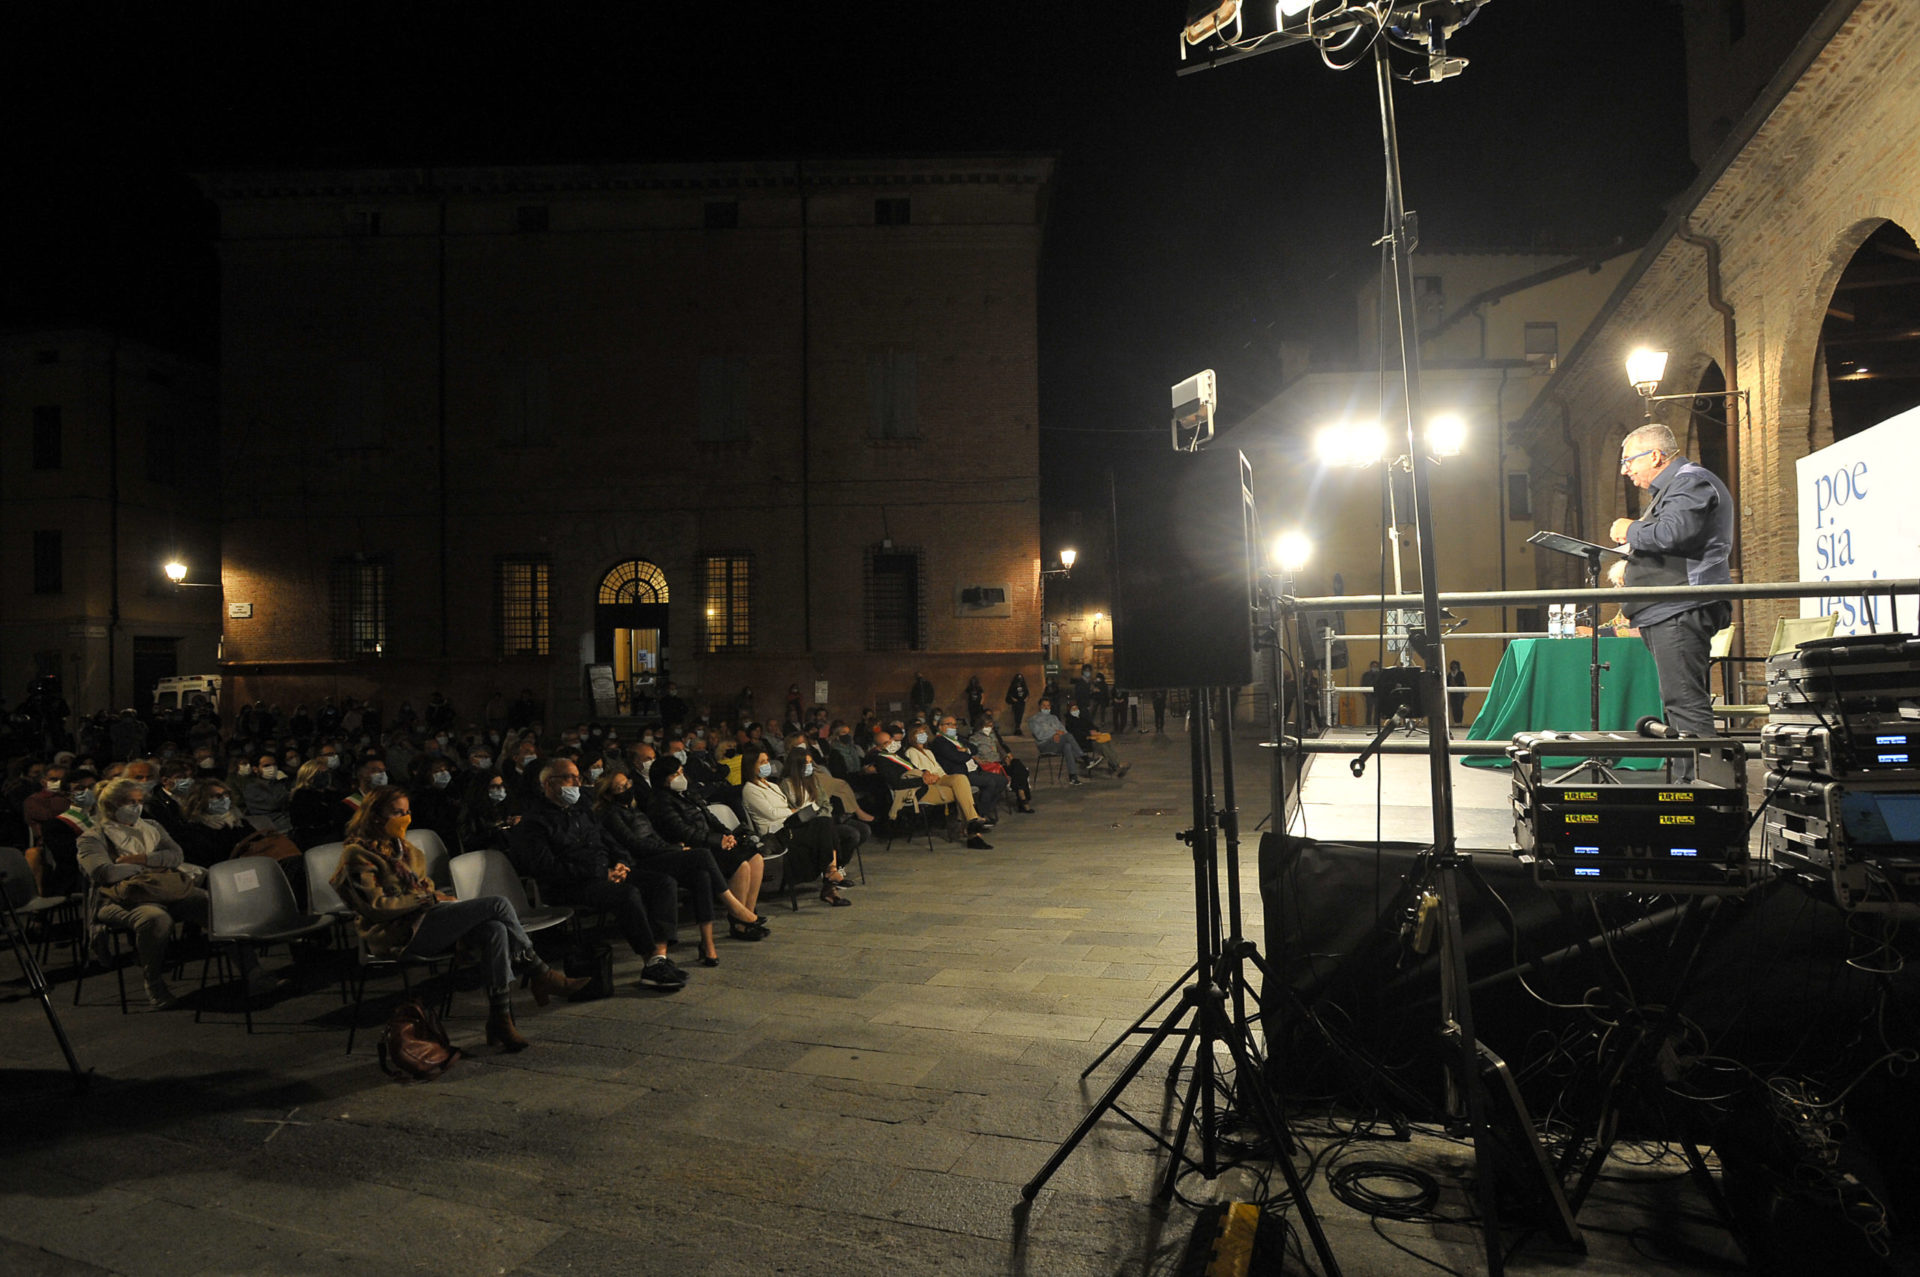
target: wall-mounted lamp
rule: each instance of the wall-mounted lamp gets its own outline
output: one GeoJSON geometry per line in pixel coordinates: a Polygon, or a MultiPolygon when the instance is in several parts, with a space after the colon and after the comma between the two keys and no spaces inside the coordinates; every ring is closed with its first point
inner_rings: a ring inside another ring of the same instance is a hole
{"type": "Polygon", "coordinates": [[[220,588],[219,583],[191,582],[186,580],[189,570],[185,563],[176,558],[168,561],[163,568],[165,575],[176,588],[220,588]]]}
{"type": "Polygon", "coordinates": [[[1059,556],[1060,567],[1055,568],[1043,569],[1042,577],[1069,575],[1077,559],[1077,551],[1072,548],[1065,548],[1060,551],[1059,556]]]}
{"type": "Polygon", "coordinates": [[[1657,402],[1684,400],[1723,399],[1730,404],[1737,399],[1744,415],[1750,404],[1747,391],[1698,391],[1690,393],[1663,395],[1656,393],[1663,379],[1669,356],[1667,351],[1640,347],[1628,354],[1625,365],[1629,382],[1642,398],[1645,420],[1653,420],[1652,405],[1657,402]]]}

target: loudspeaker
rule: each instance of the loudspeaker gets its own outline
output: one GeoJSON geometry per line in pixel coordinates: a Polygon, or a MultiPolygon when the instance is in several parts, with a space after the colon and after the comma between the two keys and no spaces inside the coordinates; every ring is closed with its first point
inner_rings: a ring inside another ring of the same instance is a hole
{"type": "Polygon", "coordinates": [[[1116,683],[1127,688],[1236,687],[1253,683],[1253,620],[1257,526],[1249,465],[1238,449],[1161,456],[1150,468],[1111,476],[1115,543],[1114,650],[1116,683]]]}

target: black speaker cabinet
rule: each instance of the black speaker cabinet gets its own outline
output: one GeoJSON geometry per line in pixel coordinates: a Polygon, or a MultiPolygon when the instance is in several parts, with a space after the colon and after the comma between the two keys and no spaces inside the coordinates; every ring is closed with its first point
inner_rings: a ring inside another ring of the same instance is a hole
{"type": "Polygon", "coordinates": [[[1257,529],[1249,464],[1237,449],[1224,448],[1196,453],[1174,453],[1130,474],[1114,474],[1112,486],[1115,537],[1114,658],[1117,684],[1128,688],[1237,687],[1253,683],[1253,622],[1257,529]]]}

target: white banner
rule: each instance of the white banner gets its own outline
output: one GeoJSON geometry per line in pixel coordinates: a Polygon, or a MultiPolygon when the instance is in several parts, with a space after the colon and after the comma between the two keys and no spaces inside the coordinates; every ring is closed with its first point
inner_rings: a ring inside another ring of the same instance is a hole
{"type": "MultiPolygon", "coordinates": [[[[1920,408],[1913,409],[1796,461],[1800,580],[1806,581],[1920,577],[1920,499],[1916,499],[1915,475],[1920,473],[1920,408]]],[[[1802,617],[1838,613],[1837,635],[1890,631],[1894,613],[1889,596],[1860,596],[1806,598],[1801,603],[1802,617]]],[[[1915,599],[1903,599],[1900,627],[1910,633],[1920,628],[1920,616],[1914,616],[1915,599]]]]}

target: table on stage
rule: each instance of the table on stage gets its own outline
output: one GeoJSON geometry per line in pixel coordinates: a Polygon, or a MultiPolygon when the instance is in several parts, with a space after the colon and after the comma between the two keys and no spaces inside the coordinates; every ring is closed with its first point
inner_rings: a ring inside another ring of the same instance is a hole
{"type": "MultiPolygon", "coordinates": [[[[1484,703],[1468,731],[1469,740],[1510,740],[1520,732],[1548,730],[1585,731],[1591,728],[1590,680],[1591,638],[1523,639],[1510,642],[1493,678],[1484,703]]],[[[1641,638],[1600,638],[1600,660],[1611,667],[1601,672],[1601,730],[1633,730],[1642,716],[1663,717],[1657,672],[1650,652],[1641,638]]],[[[1503,768],[1511,765],[1505,757],[1470,757],[1465,765],[1503,768]]]]}

